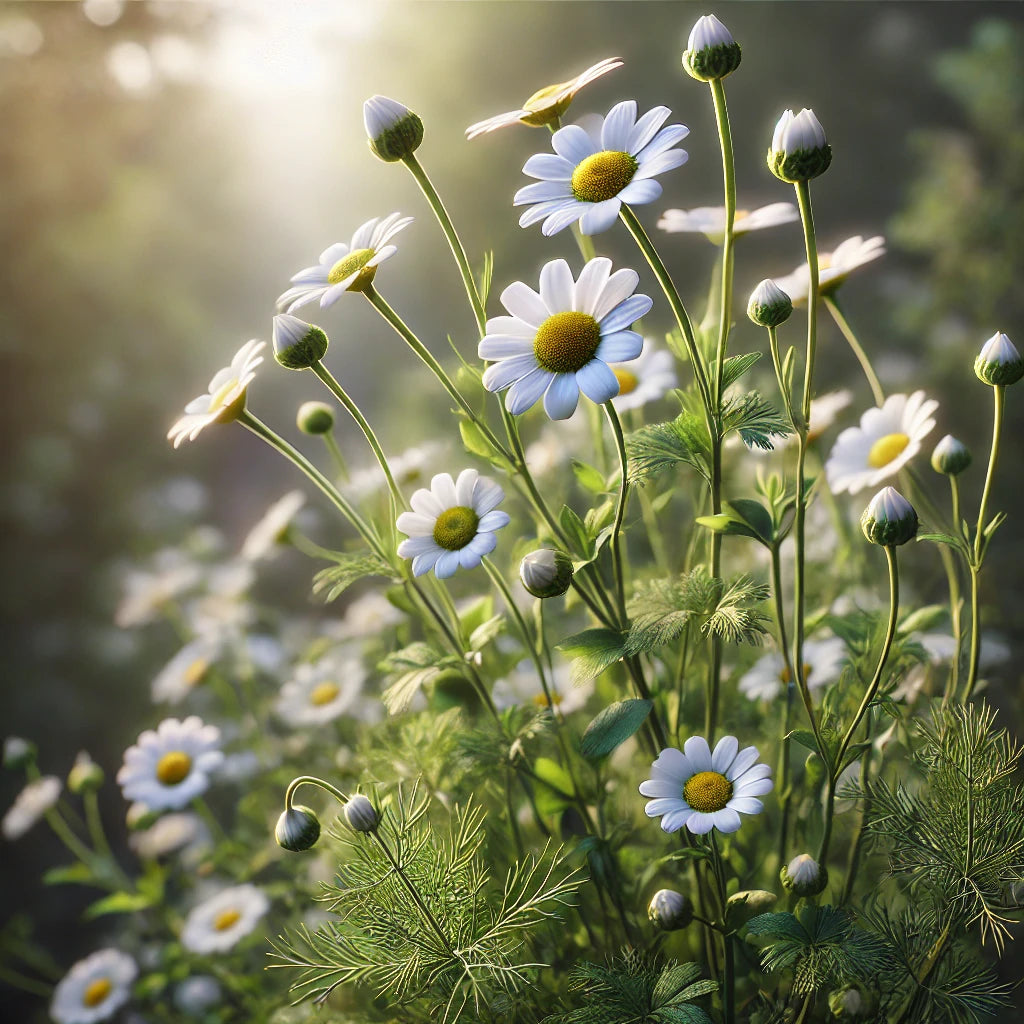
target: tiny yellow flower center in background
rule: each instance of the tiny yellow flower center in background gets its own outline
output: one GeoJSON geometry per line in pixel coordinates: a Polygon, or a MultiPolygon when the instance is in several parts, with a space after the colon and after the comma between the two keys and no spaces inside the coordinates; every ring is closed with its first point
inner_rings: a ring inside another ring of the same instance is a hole
{"type": "Polygon", "coordinates": [[[161,757],[156,766],[156,777],[162,785],[173,786],[179,784],[188,776],[192,766],[192,758],[182,750],[168,752],[161,757]]]}
{"type": "Polygon", "coordinates": [[[233,908],[229,908],[219,913],[213,923],[215,930],[220,931],[224,931],[230,928],[240,919],[241,915],[239,911],[233,908]]]}
{"type": "Polygon", "coordinates": [[[183,674],[183,680],[189,688],[196,686],[203,678],[209,667],[209,660],[201,657],[194,660],[185,670],[183,674]]]}
{"type": "Polygon", "coordinates": [[[97,1006],[107,999],[113,987],[112,982],[107,977],[101,977],[96,979],[89,984],[83,993],[82,1002],[85,1007],[93,1008],[97,1006]]]}
{"type": "Polygon", "coordinates": [[[592,359],[600,343],[600,327],[596,320],[588,314],[574,311],[567,311],[552,315],[541,324],[534,339],[534,353],[541,367],[555,373],[567,373],[579,371],[592,359]]]}
{"type": "Polygon", "coordinates": [[[472,508],[465,506],[456,506],[446,510],[437,518],[433,532],[433,539],[441,547],[449,551],[460,550],[472,541],[475,536],[480,519],[472,508]]]}
{"type": "Polygon", "coordinates": [[[619,367],[612,367],[612,371],[619,383],[619,396],[629,394],[635,391],[639,383],[639,378],[632,372],[626,369],[619,367]]]}
{"type": "Polygon", "coordinates": [[[311,704],[318,707],[328,704],[338,696],[340,689],[338,685],[330,681],[324,681],[319,684],[311,691],[309,699],[311,704]]]}
{"type": "Polygon", "coordinates": [[[545,693],[541,692],[534,696],[533,703],[539,707],[543,708],[548,707],[558,708],[564,699],[560,693],[552,692],[550,703],[545,693]]]}
{"type": "Polygon", "coordinates": [[[887,465],[899,456],[905,449],[911,440],[906,433],[891,433],[877,440],[872,446],[868,455],[868,464],[874,468],[881,468],[887,465]]]}
{"type": "Polygon", "coordinates": [[[733,223],[735,228],[738,223],[750,215],[750,211],[745,209],[737,209],[734,214],[734,218],[733,223]]]}
{"type": "Polygon", "coordinates": [[[629,153],[618,151],[601,151],[586,158],[577,165],[572,175],[571,186],[574,196],[582,202],[599,203],[615,197],[630,183],[639,166],[638,160],[629,153]]]}
{"type": "Polygon", "coordinates": [[[722,774],[712,771],[705,771],[694,774],[684,785],[683,796],[691,808],[702,813],[709,813],[721,810],[725,807],[733,792],[733,784],[722,774]]]}
{"type": "MultiPolygon", "coordinates": [[[[783,666],[780,672],[779,678],[781,682],[788,685],[791,681],[791,674],[787,666],[783,666]]],[[[812,671],[812,666],[804,662],[803,669],[803,677],[805,682],[808,680],[812,671]]]]}
{"type": "Polygon", "coordinates": [[[376,268],[363,269],[375,253],[373,249],[355,249],[333,265],[328,274],[328,284],[335,285],[340,283],[353,274],[359,273],[357,277],[349,286],[348,291],[361,291],[372,281],[376,268]]]}

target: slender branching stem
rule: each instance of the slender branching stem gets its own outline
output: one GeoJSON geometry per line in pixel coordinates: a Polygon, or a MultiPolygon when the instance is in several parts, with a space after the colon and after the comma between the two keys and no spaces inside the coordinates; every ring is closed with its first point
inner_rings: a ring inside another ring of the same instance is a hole
{"type": "Polygon", "coordinates": [[[626,623],[624,567],[621,546],[621,534],[629,493],[626,447],[621,422],[611,401],[604,403],[604,409],[613,434],[620,467],[620,479],[610,542],[618,609],[624,627],[626,623]]]}
{"type": "Polygon", "coordinates": [[[346,460],[332,432],[330,431],[322,435],[325,446],[337,470],[339,478],[344,482],[348,482],[350,477],[346,460]]]}
{"type": "Polygon", "coordinates": [[[713,829],[710,835],[710,846],[713,868],[718,888],[723,917],[722,933],[724,946],[724,971],[723,1000],[724,1024],[735,1024],[735,967],[733,937],[724,927],[724,916],[728,898],[725,868],[713,829]]]}
{"type": "Polygon", "coordinates": [[[833,295],[822,296],[824,303],[858,361],[867,380],[877,406],[883,406],[885,399],[885,394],[877,375],[866,352],[860,344],[838,302],[837,298],[833,295]]]}

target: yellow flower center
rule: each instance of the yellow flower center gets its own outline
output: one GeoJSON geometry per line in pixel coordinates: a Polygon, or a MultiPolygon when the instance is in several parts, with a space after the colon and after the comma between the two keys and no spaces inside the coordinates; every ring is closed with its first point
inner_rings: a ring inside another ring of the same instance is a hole
{"type": "Polygon", "coordinates": [[[542,692],[534,696],[533,703],[539,707],[543,708],[548,707],[558,708],[564,699],[560,693],[552,692],[550,702],[545,694],[542,692]]]}
{"type": "Polygon", "coordinates": [[[632,372],[623,368],[612,367],[612,371],[619,383],[619,395],[625,395],[635,391],[639,383],[639,378],[632,372]]]}
{"type": "Polygon", "coordinates": [[[82,1002],[85,1007],[93,1008],[97,1006],[107,999],[112,990],[113,986],[111,980],[105,977],[94,979],[86,988],[82,997],[82,1002]]]}
{"type": "Polygon", "coordinates": [[[521,122],[534,127],[540,127],[553,122],[558,117],[567,110],[575,93],[570,92],[566,95],[556,99],[569,83],[565,82],[544,87],[533,94],[523,105],[523,109],[529,113],[520,118],[521,122]]]}
{"type": "Polygon", "coordinates": [[[186,685],[191,688],[198,684],[203,678],[209,667],[209,660],[201,657],[194,660],[185,670],[183,674],[183,679],[186,685]]]}
{"type": "Polygon", "coordinates": [[[593,358],[601,340],[599,324],[590,314],[573,311],[567,311],[552,315],[541,324],[534,339],[534,353],[541,367],[555,373],[567,373],[579,371],[593,358]]]}
{"type": "Polygon", "coordinates": [[[230,928],[240,919],[241,915],[239,911],[233,908],[222,910],[215,918],[213,923],[214,929],[221,932],[230,928]]]}
{"type": "Polygon", "coordinates": [[[168,752],[161,757],[156,766],[156,776],[160,783],[167,786],[173,786],[182,782],[188,775],[192,766],[192,758],[182,750],[168,752]]]}
{"type": "MultiPolygon", "coordinates": [[[[791,681],[791,674],[788,667],[784,666],[780,671],[779,678],[782,683],[788,685],[791,681]]],[[[812,666],[804,662],[803,669],[803,673],[804,681],[807,681],[812,671],[812,666]]]]}
{"type": "Polygon", "coordinates": [[[475,536],[480,519],[472,508],[465,506],[456,506],[443,511],[436,521],[433,532],[433,539],[441,547],[449,551],[460,550],[472,541],[475,536]]]}
{"type": "Polygon", "coordinates": [[[887,465],[899,456],[905,449],[911,440],[906,433],[891,433],[877,440],[872,446],[868,455],[868,464],[874,468],[881,468],[887,465]]]}
{"type": "Polygon", "coordinates": [[[328,284],[335,285],[340,283],[353,274],[358,274],[354,281],[348,286],[347,291],[363,291],[372,281],[377,267],[364,269],[367,263],[375,254],[374,249],[355,249],[333,265],[328,274],[328,284]]]}
{"type": "Polygon", "coordinates": [[[311,692],[309,699],[311,704],[318,707],[328,704],[338,696],[340,689],[338,685],[330,681],[320,682],[311,692]]]}
{"type": "Polygon", "coordinates": [[[705,771],[694,774],[684,785],[683,796],[691,808],[702,813],[709,813],[721,810],[725,807],[733,792],[733,785],[724,775],[713,771],[705,771]]]}
{"type": "Polygon", "coordinates": [[[598,203],[613,198],[629,184],[639,167],[638,161],[629,153],[618,151],[601,151],[586,158],[578,164],[572,175],[571,182],[572,191],[576,198],[583,202],[598,203]]]}
{"type": "Polygon", "coordinates": [[[238,379],[232,378],[210,396],[209,407],[209,411],[212,412],[225,407],[229,404],[227,400],[229,395],[238,386],[238,379]]]}

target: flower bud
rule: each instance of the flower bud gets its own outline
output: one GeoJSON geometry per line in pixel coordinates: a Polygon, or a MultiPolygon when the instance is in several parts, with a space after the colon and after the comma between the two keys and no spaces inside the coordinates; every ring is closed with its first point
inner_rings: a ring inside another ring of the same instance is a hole
{"type": "Polygon", "coordinates": [[[830,993],[828,1001],[830,1011],[835,1019],[846,1021],[857,1021],[871,1019],[877,1013],[877,999],[862,986],[857,984],[849,984],[830,993]]]}
{"type": "Polygon", "coordinates": [[[689,897],[670,889],[661,889],[653,895],[648,907],[648,916],[651,922],[658,928],[664,931],[673,931],[687,927],[693,918],[693,904],[689,897]]]}
{"type": "Polygon", "coordinates": [[[75,763],[68,775],[67,781],[68,789],[77,796],[88,791],[95,792],[102,787],[105,776],[101,767],[93,761],[88,752],[82,751],[77,755],[75,763]]]}
{"type": "Polygon", "coordinates": [[[289,314],[279,314],[274,317],[273,326],[273,344],[276,361],[287,369],[300,370],[307,369],[320,361],[326,352],[328,345],[328,339],[325,333],[318,327],[289,314]]]}
{"type": "Polygon", "coordinates": [[[570,587],[574,572],[571,559],[563,552],[551,549],[539,549],[525,556],[520,564],[520,578],[525,589],[533,596],[539,598],[551,598],[563,595],[570,587]]]}
{"type": "Polygon", "coordinates": [[[10,736],[5,739],[3,749],[3,767],[10,770],[18,770],[24,768],[34,760],[36,755],[36,746],[32,742],[17,736],[10,736]]]}
{"type": "Polygon", "coordinates": [[[795,117],[792,110],[786,110],[775,126],[772,143],[767,156],[768,165],[773,174],[782,180],[791,183],[806,181],[818,176],[828,169],[832,156],[831,148],[828,144],[824,130],[812,110],[805,108],[795,117]]]}
{"type": "Polygon", "coordinates": [[[741,59],[741,49],[728,30],[715,15],[705,15],[698,19],[690,33],[687,46],[682,56],[683,67],[691,77],[705,82],[726,77],[739,66],[741,59]]]}
{"type": "Polygon", "coordinates": [[[793,307],[790,297],[772,279],[764,279],[752,292],[748,303],[747,312],[748,318],[756,324],[766,328],[778,327],[790,317],[793,307]]]}
{"type": "Polygon", "coordinates": [[[387,97],[375,95],[363,103],[364,122],[371,151],[385,162],[396,162],[412,154],[422,142],[424,131],[422,120],[403,104],[387,97]]]}
{"type": "Polygon", "coordinates": [[[280,814],[275,829],[275,838],[279,846],[291,852],[302,852],[311,849],[318,841],[322,829],[314,811],[304,805],[294,805],[280,814]]]}
{"type": "Polygon", "coordinates": [[[754,914],[766,912],[777,902],[777,895],[769,890],[754,889],[736,892],[727,898],[727,906],[730,911],[740,908],[754,914]]]}
{"type": "Polygon", "coordinates": [[[1015,346],[1005,334],[996,332],[984,345],[975,362],[974,369],[979,379],[992,386],[1005,386],[1014,384],[1024,376],[1024,360],[1015,346]]]}
{"type": "Polygon", "coordinates": [[[821,866],[808,854],[804,853],[797,856],[781,869],[780,878],[784,887],[789,891],[800,897],[807,897],[819,895],[826,887],[828,883],[828,870],[821,866]]]}
{"type": "Polygon", "coordinates": [[[135,802],[130,805],[126,814],[126,825],[132,831],[143,831],[151,827],[160,817],[159,812],[140,802],[135,802]]]}
{"type": "Polygon", "coordinates": [[[298,428],[303,432],[310,435],[321,435],[329,433],[333,428],[335,419],[332,407],[326,403],[318,401],[307,401],[301,405],[298,411],[296,421],[298,428]]]}
{"type": "Polygon", "coordinates": [[[931,457],[931,465],[936,472],[953,477],[958,475],[968,468],[972,461],[971,453],[964,444],[950,435],[945,435],[936,446],[931,457]]]}
{"type": "Polygon", "coordinates": [[[861,516],[861,526],[865,536],[870,542],[887,547],[899,546],[914,538],[918,529],[918,517],[912,505],[897,491],[892,487],[885,487],[875,495],[861,516]]]}
{"type": "Polygon", "coordinates": [[[349,799],[344,808],[344,815],[347,823],[354,830],[360,832],[372,832],[376,830],[379,820],[379,815],[368,798],[361,794],[356,794],[349,799]]]}

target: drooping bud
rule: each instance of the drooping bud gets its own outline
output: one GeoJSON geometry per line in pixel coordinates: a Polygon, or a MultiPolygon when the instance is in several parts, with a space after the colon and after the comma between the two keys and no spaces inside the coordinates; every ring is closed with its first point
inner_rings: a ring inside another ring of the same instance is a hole
{"type": "Polygon", "coordinates": [[[372,832],[376,830],[379,820],[378,813],[368,798],[361,794],[356,794],[349,799],[344,808],[344,815],[347,823],[354,830],[360,832],[372,832]]]}
{"type": "Polygon", "coordinates": [[[326,403],[318,401],[307,401],[301,405],[298,411],[296,421],[298,428],[303,432],[310,435],[321,435],[329,433],[333,428],[335,420],[334,412],[331,406],[326,403]]]}
{"type": "Polygon", "coordinates": [[[857,984],[849,984],[830,993],[828,1002],[830,1011],[835,1019],[846,1021],[858,1021],[870,1019],[877,1013],[878,1000],[862,986],[857,984]]]}
{"type": "Polygon", "coordinates": [[[769,168],[775,176],[786,182],[795,183],[809,180],[822,174],[830,166],[832,155],[824,130],[811,109],[805,107],[798,115],[794,115],[792,110],[786,110],[777,123],[767,158],[769,168]]]}
{"type": "Polygon", "coordinates": [[[25,767],[35,759],[36,753],[36,747],[32,742],[17,736],[10,736],[5,739],[3,749],[3,767],[10,770],[18,770],[25,767]]]}
{"type": "Polygon", "coordinates": [[[307,369],[320,361],[326,352],[328,345],[328,339],[324,331],[318,327],[289,314],[277,314],[273,321],[273,344],[276,361],[287,369],[300,370],[307,369]]]}
{"type": "Polygon", "coordinates": [[[972,461],[971,453],[964,444],[951,435],[945,435],[936,446],[931,457],[931,465],[936,472],[950,476],[957,476],[969,467],[972,461]]]}
{"type": "Polygon", "coordinates": [[[315,813],[308,807],[301,805],[294,805],[281,814],[275,827],[275,839],[282,848],[291,852],[302,852],[311,849],[318,841],[321,831],[320,823],[315,813]]]}
{"type": "Polygon", "coordinates": [[[690,33],[687,46],[682,56],[683,67],[691,77],[705,82],[726,77],[738,67],[741,61],[741,49],[728,30],[715,15],[705,15],[698,19],[690,33]]]}
{"type": "Polygon", "coordinates": [[[828,883],[828,871],[808,854],[804,853],[795,857],[781,869],[780,878],[784,887],[789,891],[800,897],[816,896],[823,892],[828,883]]]}
{"type": "Polygon", "coordinates": [[[895,547],[906,543],[915,537],[918,529],[918,517],[912,505],[894,487],[888,486],[877,493],[861,516],[861,526],[866,538],[872,543],[887,547],[895,547]]]}
{"type": "Polygon", "coordinates": [[[789,319],[793,309],[792,301],[788,294],[771,279],[765,279],[752,291],[748,304],[747,313],[750,320],[764,328],[776,328],[789,319]]]}
{"type": "Polygon", "coordinates": [[[661,889],[653,895],[648,907],[648,916],[651,922],[658,928],[664,931],[673,931],[687,927],[693,919],[693,905],[690,898],[674,890],[668,889],[661,889]]]}
{"type": "Polygon", "coordinates": [[[83,751],[77,755],[75,763],[68,775],[67,781],[68,789],[73,793],[77,795],[87,792],[95,792],[102,787],[105,776],[101,767],[91,758],[87,752],[83,751]]]}
{"type": "Polygon", "coordinates": [[[562,551],[542,548],[523,557],[520,567],[520,578],[525,589],[533,596],[539,598],[551,598],[563,595],[570,587],[574,572],[571,559],[562,551]]]}
{"type": "Polygon", "coordinates": [[[396,162],[412,154],[422,142],[424,131],[422,120],[402,103],[380,95],[375,95],[363,103],[364,122],[371,151],[385,162],[396,162]]]}
{"type": "Polygon", "coordinates": [[[997,332],[984,345],[975,362],[974,369],[979,379],[985,383],[994,386],[1006,386],[1014,384],[1024,376],[1024,358],[1005,334],[997,332]]]}

